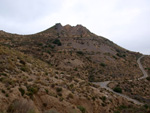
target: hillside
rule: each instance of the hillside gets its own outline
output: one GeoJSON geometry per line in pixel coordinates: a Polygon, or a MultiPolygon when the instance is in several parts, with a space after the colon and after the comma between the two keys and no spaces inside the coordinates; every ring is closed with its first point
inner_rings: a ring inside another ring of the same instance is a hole
{"type": "Polygon", "coordinates": [[[96,81],[117,80],[121,81],[140,77],[143,74],[140,70],[136,61],[141,54],[129,51],[115,44],[104,37],[98,36],[92,33],[86,28],[81,25],[73,26],[68,25],[64,26],[57,24],[52,27],[44,31],[31,35],[22,35],[7,33],[3,31],[0,31],[0,102],[0,113],[103,113],[126,112],[139,112],[143,111],[146,112],[150,109],[146,109],[142,106],[139,106],[132,103],[121,97],[119,97],[112,93],[98,86],[91,83],[96,81]]]}
{"type": "Polygon", "coordinates": [[[102,81],[108,79],[118,79],[122,78],[131,79],[135,78],[139,76],[141,72],[137,67],[138,67],[136,62],[137,58],[141,55],[139,53],[131,52],[122,48],[105,38],[100,36],[98,36],[92,33],[84,27],[80,25],[74,26],[73,27],[69,25],[63,26],[60,24],[56,24],[56,25],[42,32],[32,35],[25,36],[19,35],[14,35],[5,33],[1,33],[0,38],[2,44],[12,48],[14,48],[26,54],[29,54],[42,60],[50,64],[54,67],[60,70],[65,71],[69,71],[70,74],[77,75],[82,75],[81,77],[90,81],[102,81]]]}
{"type": "MultiPolygon", "coordinates": [[[[148,76],[146,79],[142,80],[138,80],[136,79],[132,81],[129,81],[125,80],[117,82],[111,83],[111,85],[110,85],[112,89],[116,87],[120,87],[123,91],[124,94],[129,96],[144,103],[148,105],[150,105],[150,88],[149,90],[150,84],[150,76],[148,76]]],[[[145,70],[147,71],[148,75],[150,74],[149,71],[150,73],[149,69],[150,65],[150,56],[144,56],[144,58],[142,58],[142,65],[143,65],[145,70]]]]}

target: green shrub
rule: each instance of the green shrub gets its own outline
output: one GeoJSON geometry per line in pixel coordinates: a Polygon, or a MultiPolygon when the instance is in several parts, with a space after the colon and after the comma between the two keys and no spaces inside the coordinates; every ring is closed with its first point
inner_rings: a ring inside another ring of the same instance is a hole
{"type": "Polygon", "coordinates": [[[71,98],[73,99],[73,94],[69,93],[67,97],[68,99],[71,98]]]}
{"type": "Polygon", "coordinates": [[[0,80],[0,82],[3,82],[4,81],[4,77],[1,77],[0,80]]]}
{"type": "Polygon", "coordinates": [[[114,113],[120,113],[120,111],[114,111],[114,113]]]}
{"type": "Polygon", "coordinates": [[[122,93],[122,89],[120,87],[116,87],[112,90],[118,93],[122,93]]]}
{"type": "Polygon", "coordinates": [[[20,60],[20,63],[24,65],[26,64],[24,60],[20,60]]]}
{"type": "Polygon", "coordinates": [[[36,44],[39,46],[43,46],[43,44],[41,43],[36,44]]]}
{"type": "Polygon", "coordinates": [[[0,75],[6,76],[8,75],[4,73],[0,73],[0,75]]]}
{"type": "Polygon", "coordinates": [[[115,56],[112,57],[115,59],[117,59],[117,57],[115,56]]]}
{"type": "Polygon", "coordinates": [[[144,108],[148,109],[150,107],[146,104],[145,103],[144,108]]]}
{"type": "Polygon", "coordinates": [[[102,96],[101,99],[104,103],[106,100],[106,96],[102,96]]]}
{"type": "Polygon", "coordinates": [[[127,109],[127,107],[128,106],[123,105],[119,106],[119,108],[120,110],[127,109]]]}
{"type": "Polygon", "coordinates": [[[78,71],[77,67],[73,69],[75,70],[73,71],[78,71]]]}
{"type": "Polygon", "coordinates": [[[53,49],[56,47],[53,45],[49,45],[50,48],[53,49]]]}
{"type": "Polygon", "coordinates": [[[33,98],[33,94],[36,94],[37,93],[39,89],[35,86],[30,86],[28,87],[27,88],[28,92],[27,93],[28,96],[30,96],[30,98],[33,98]]]}
{"type": "Polygon", "coordinates": [[[94,80],[94,75],[90,75],[88,78],[89,82],[93,82],[95,79],[94,80]]]}
{"type": "Polygon", "coordinates": [[[25,65],[26,66],[22,66],[20,69],[25,72],[29,72],[30,69],[25,65]]]}
{"type": "Polygon", "coordinates": [[[45,90],[48,95],[49,90],[48,92],[48,89],[45,89],[45,90]]]}
{"type": "Polygon", "coordinates": [[[2,93],[6,93],[5,90],[2,89],[1,91],[2,93]]]}
{"type": "Polygon", "coordinates": [[[77,54],[82,55],[83,55],[85,54],[81,51],[77,51],[77,54]]]}
{"type": "Polygon", "coordinates": [[[119,57],[126,57],[126,55],[125,54],[117,53],[116,55],[119,57]]]}
{"type": "Polygon", "coordinates": [[[9,97],[9,95],[7,94],[4,96],[9,97]]]}
{"type": "Polygon", "coordinates": [[[56,90],[57,92],[61,92],[62,90],[62,88],[57,87],[56,90]]]}
{"type": "Polygon", "coordinates": [[[69,89],[73,89],[74,85],[75,84],[71,84],[69,87],[71,88],[69,89]]]}
{"type": "Polygon", "coordinates": [[[51,51],[49,50],[45,51],[49,54],[51,54],[51,51]]]}
{"type": "Polygon", "coordinates": [[[19,92],[20,90],[22,97],[25,93],[25,90],[21,88],[19,88],[19,92]]]}
{"type": "Polygon", "coordinates": [[[32,92],[34,94],[38,92],[38,88],[33,86],[31,87],[29,87],[27,88],[29,92],[32,92]]]}
{"type": "Polygon", "coordinates": [[[146,70],[150,70],[150,68],[145,68],[146,70]]]}
{"type": "Polygon", "coordinates": [[[53,44],[55,44],[59,46],[61,46],[62,45],[59,39],[55,39],[53,42],[53,44]]]}
{"type": "Polygon", "coordinates": [[[95,101],[96,97],[94,96],[93,95],[92,100],[95,101]]]}
{"type": "Polygon", "coordinates": [[[83,113],[87,112],[86,111],[86,109],[82,106],[77,106],[78,109],[83,113]]]}
{"type": "Polygon", "coordinates": [[[149,81],[150,81],[150,77],[145,78],[149,81]]]}
{"type": "Polygon", "coordinates": [[[107,105],[104,103],[100,104],[104,107],[107,105]]]}
{"type": "Polygon", "coordinates": [[[107,65],[104,63],[99,64],[103,67],[105,67],[107,65]]]}

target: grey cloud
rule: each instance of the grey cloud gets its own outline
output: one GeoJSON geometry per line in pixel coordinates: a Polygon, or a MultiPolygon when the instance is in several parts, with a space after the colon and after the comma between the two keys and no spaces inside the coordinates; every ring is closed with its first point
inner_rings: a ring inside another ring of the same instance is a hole
{"type": "Polygon", "coordinates": [[[60,11],[61,5],[61,0],[58,0],[57,2],[54,0],[48,0],[50,1],[46,0],[1,0],[0,2],[0,6],[2,10],[0,10],[0,15],[2,19],[2,17],[5,18],[10,18],[10,20],[12,19],[14,21],[21,22],[25,22],[34,21],[35,19],[44,18],[42,17],[58,11],[59,9],[60,11]]]}
{"type": "Polygon", "coordinates": [[[74,25],[81,24],[85,26],[89,29],[96,34],[103,36],[111,40],[121,46],[130,50],[135,51],[139,51],[143,53],[150,53],[149,49],[150,47],[150,30],[149,32],[150,26],[150,1],[148,0],[91,0],[0,0],[0,29],[3,30],[14,33],[29,34],[37,32],[46,29],[51,26],[60,21],[63,25],[68,24],[74,25]]]}

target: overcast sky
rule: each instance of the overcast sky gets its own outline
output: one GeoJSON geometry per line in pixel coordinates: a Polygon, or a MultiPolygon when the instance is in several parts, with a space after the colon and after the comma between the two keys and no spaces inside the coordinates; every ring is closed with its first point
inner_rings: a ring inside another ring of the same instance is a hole
{"type": "Polygon", "coordinates": [[[69,24],[74,26],[77,24],[81,24],[86,27],[92,32],[98,35],[103,36],[107,38],[121,46],[132,51],[138,51],[146,54],[150,54],[150,0],[0,0],[0,30],[4,30],[4,31],[13,33],[22,34],[31,34],[42,31],[52,26],[56,23],[60,23],[63,25],[69,24]]]}

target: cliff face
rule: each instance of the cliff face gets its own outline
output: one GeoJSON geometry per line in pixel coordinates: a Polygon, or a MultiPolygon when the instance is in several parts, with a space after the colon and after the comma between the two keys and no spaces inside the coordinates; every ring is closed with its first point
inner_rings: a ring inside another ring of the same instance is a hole
{"type": "Polygon", "coordinates": [[[104,37],[98,36],[92,33],[86,28],[81,25],[73,26],[68,25],[64,26],[57,24],[52,27],[46,30],[36,34],[30,35],[20,35],[7,33],[3,31],[0,31],[0,85],[1,89],[0,96],[0,111],[6,111],[9,113],[21,113],[21,109],[23,113],[30,112],[32,111],[36,113],[38,112],[45,113],[57,112],[62,113],[87,113],[112,112],[118,109],[120,105],[133,106],[129,108],[138,108],[137,106],[131,103],[104,90],[97,86],[89,83],[93,81],[117,80],[132,79],[137,77],[142,74],[138,67],[136,62],[137,58],[140,54],[139,53],[131,52],[118,46],[104,37]]]}

